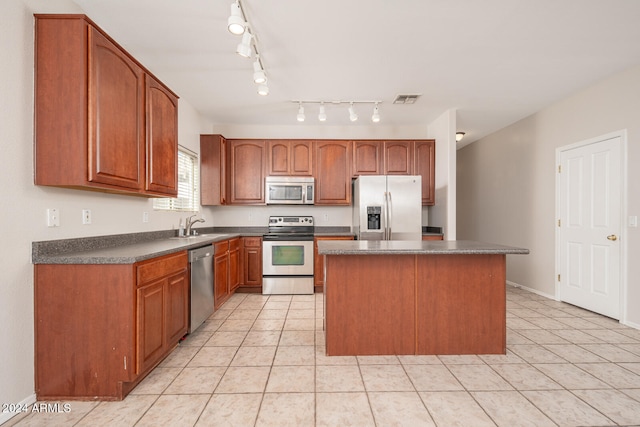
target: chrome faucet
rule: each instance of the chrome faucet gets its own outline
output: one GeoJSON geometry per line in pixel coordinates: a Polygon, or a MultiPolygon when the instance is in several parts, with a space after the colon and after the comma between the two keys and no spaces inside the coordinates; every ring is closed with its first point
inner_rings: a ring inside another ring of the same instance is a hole
{"type": "Polygon", "coordinates": [[[190,236],[192,233],[192,226],[196,223],[200,222],[204,223],[205,221],[203,218],[193,219],[196,215],[195,214],[191,216],[190,216],[186,219],[185,236],[190,236]]]}

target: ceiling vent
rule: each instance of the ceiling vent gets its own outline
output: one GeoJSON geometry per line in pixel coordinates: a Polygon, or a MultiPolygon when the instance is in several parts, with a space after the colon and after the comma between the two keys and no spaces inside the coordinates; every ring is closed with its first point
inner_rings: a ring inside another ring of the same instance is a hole
{"type": "Polygon", "coordinates": [[[414,104],[420,96],[419,94],[403,94],[401,95],[397,95],[393,102],[393,104],[414,104]]]}

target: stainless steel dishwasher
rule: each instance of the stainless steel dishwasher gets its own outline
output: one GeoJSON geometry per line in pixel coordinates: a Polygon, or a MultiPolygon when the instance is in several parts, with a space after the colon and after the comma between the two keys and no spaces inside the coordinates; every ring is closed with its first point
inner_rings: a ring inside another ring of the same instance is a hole
{"type": "Polygon", "coordinates": [[[189,256],[190,270],[190,316],[189,333],[194,332],[214,311],[214,294],[213,257],[214,249],[212,245],[208,245],[200,248],[193,249],[188,252],[189,256]]]}

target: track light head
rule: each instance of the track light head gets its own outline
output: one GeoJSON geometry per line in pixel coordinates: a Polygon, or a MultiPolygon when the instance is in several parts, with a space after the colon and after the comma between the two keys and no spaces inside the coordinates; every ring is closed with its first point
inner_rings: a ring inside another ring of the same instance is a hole
{"type": "Polygon", "coordinates": [[[325,110],[324,104],[321,104],[319,111],[318,118],[318,120],[322,122],[326,121],[327,117],[325,110]]]}
{"type": "Polygon", "coordinates": [[[348,110],[349,114],[349,118],[351,122],[354,122],[358,120],[358,116],[355,112],[353,107],[353,103],[352,101],[348,110]]]}
{"type": "Polygon", "coordinates": [[[266,83],[266,81],[264,84],[260,84],[257,91],[259,95],[263,96],[267,96],[269,93],[269,89],[266,83]]]}
{"type": "Polygon", "coordinates": [[[242,11],[239,3],[240,2],[236,1],[231,4],[231,13],[228,19],[228,29],[232,34],[237,35],[242,35],[245,31],[246,24],[245,20],[242,15],[242,11]]]}
{"type": "Polygon", "coordinates": [[[236,52],[241,56],[247,58],[251,58],[251,42],[252,36],[250,32],[246,30],[243,35],[242,41],[237,47],[236,52]]]}
{"type": "Polygon", "coordinates": [[[260,62],[259,58],[256,58],[256,60],[253,65],[254,72],[253,74],[253,78],[255,83],[260,84],[265,83],[267,80],[266,75],[264,71],[260,62]]]}
{"type": "Polygon", "coordinates": [[[376,102],[374,107],[372,117],[371,116],[372,122],[377,123],[380,121],[380,117],[378,103],[376,102]]]}
{"type": "Polygon", "coordinates": [[[305,119],[304,108],[300,102],[297,116],[297,121],[302,122],[304,122],[305,119]]]}

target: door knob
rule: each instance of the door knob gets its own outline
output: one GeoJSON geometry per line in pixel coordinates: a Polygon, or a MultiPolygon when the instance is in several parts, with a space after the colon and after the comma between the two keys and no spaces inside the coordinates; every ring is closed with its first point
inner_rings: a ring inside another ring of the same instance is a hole
{"type": "Polygon", "coordinates": [[[607,236],[607,239],[612,241],[616,241],[617,240],[617,236],[615,235],[611,235],[607,236]]]}

